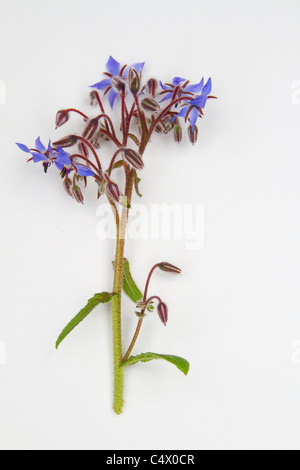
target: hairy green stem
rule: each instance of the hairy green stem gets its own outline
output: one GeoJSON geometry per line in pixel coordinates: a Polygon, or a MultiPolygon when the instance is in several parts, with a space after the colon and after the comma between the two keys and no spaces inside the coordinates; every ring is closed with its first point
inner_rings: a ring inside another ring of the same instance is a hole
{"type": "MultiPolygon", "coordinates": [[[[116,251],[114,267],[114,282],[113,291],[115,294],[112,300],[112,319],[113,341],[114,385],[114,398],[113,409],[118,414],[122,413],[123,401],[124,373],[124,369],[120,367],[122,360],[122,346],[121,323],[121,299],[123,272],[125,241],[126,230],[128,219],[129,209],[124,207],[122,213],[120,221],[117,225],[117,230],[116,251]]],[[[127,177],[125,194],[130,205],[132,195],[132,191],[135,174],[135,170],[131,170],[127,177]]]]}

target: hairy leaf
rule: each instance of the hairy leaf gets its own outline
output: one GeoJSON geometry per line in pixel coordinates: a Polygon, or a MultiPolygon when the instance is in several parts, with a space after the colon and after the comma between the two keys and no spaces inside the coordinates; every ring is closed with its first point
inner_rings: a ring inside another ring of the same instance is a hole
{"type": "MultiPolygon", "coordinates": [[[[143,295],[132,278],[129,265],[129,261],[125,258],[124,257],[123,271],[123,275],[122,286],[123,290],[135,304],[143,298],[143,295]]],[[[113,268],[115,263],[113,260],[113,268]]]]}
{"type": "Polygon", "coordinates": [[[59,336],[56,343],[56,350],[59,345],[70,332],[80,323],[85,319],[91,311],[101,303],[106,303],[110,302],[115,294],[106,292],[95,294],[93,298],[89,299],[87,305],[82,309],[80,311],[68,324],[63,330],[59,336]]]}
{"type": "Polygon", "coordinates": [[[163,354],[159,354],[148,352],[149,353],[144,353],[137,356],[131,356],[121,364],[121,368],[122,367],[135,364],[138,362],[146,362],[150,361],[154,359],[163,359],[173,364],[181,371],[182,371],[186,376],[189,370],[189,362],[185,359],[181,357],[172,355],[163,354]]]}
{"type": "Polygon", "coordinates": [[[135,283],[131,275],[129,264],[129,261],[125,258],[124,257],[123,274],[123,279],[122,286],[124,291],[130,298],[134,303],[136,303],[142,299],[143,295],[135,283]]]}

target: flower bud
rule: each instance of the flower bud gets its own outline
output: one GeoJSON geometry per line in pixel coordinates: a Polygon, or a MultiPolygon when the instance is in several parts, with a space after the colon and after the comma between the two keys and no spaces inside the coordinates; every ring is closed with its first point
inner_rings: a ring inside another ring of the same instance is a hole
{"type": "Polygon", "coordinates": [[[71,179],[67,176],[66,176],[63,181],[63,185],[65,190],[66,190],[67,194],[73,198],[74,197],[71,190],[72,184],[72,183],[71,179]]]}
{"type": "Polygon", "coordinates": [[[158,304],[157,309],[158,314],[160,319],[163,323],[166,327],[166,325],[168,318],[168,308],[166,304],[164,302],[160,301],[158,304]]]}
{"type": "Polygon", "coordinates": [[[163,262],[158,265],[158,267],[163,271],[168,272],[174,274],[181,274],[181,269],[167,262],[163,262]]]}
{"type": "Polygon", "coordinates": [[[145,98],[141,101],[141,105],[144,109],[149,111],[156,112],[160,107],[157,101],[152,98],[148,97],[146,98],[145,98]]]}
{"type": "Polygon", "coordinates": [[[182,140],[182,129],[180,125],[175,125],[174,128],[174,132],[173,134],[175,142],[180,143],[182,140]]]}
{"type": "Polygon", "coordinates": [[[194,126],[194,130],[191,125],[188,128],[188,136],[190,141],[193,145],[197,142],[198,134],[198,129],[196,125],[194,126]]]}
{"type": "Polygon", "coordinates": [[[55,120],[56,125],[56,129],[66,123],[69,119],[69,112],[66,110],[61,110],[57,112],[56,117],[56,122],[55,120]]]}
{"type": "Polygon", "coordinates": [[[76,201],[83,204],[84,200],[80,187],[76,185],[74,185],[72,189],[72,193],[76,201]]]}
{"type": "Polygon", "coordinates": [[[150,79],[149,79],[146,85],[146,89],[148,93],[152,95],[153,99],[155,96],[158,85],[158,83],[156,79],[152,78],[150,79]]]}
{"type": "Polygon", "coordinates": [[[130,69],[128,78],[128,82],[130,90],[133,95],[136,95],[138,92],[140,88],[140,77],[136,70],[134,69],[130,69]]]}
{"type": "Polygon", "coordinates": [[[144,163],[142,159],[139,154],[135,151],[131,149],[125,149],[124,154],[126,160],[135,168],[139,170],[143,169],[144,165],[144,163]]]}
{"type": "Polygon", "coordinates": [[[154,132],[161,133],[165,130],[164,129],[161,123],[158,123],[155,128],[154,130],[156,131],[154,132]]]}
{"type": "Polygon", "coordinates": [[[119,202],[120,196],[119,188],[118,188],[117,184],[116,184],[111,181],[110,180],[107,184],[106,188],[106,192],[108,196],[112,199],[117,202],[119,202]]]}
{"type": "Polygon", "coordinates": [[[97,95],[97,91],[96,90],[92,90],[94,91],[91,91],[90,96],[90,104],[91,106],[95,106],[98,105],[97,95]]]}
{"type": "Polygon", "coordinates": [[[69,135],[53,143],[53,146],[56,147],[70,147],[76,144],[78,140],[78,136],[74,135],[69,135]]]}
{"type": "Polygon", "coordinates": [[[94,119],[90,119],[85,129],[83,136],[85,139],[89,140],[92,138],[96,131],[98,127],[99,119],[97,118],[92,118],[94,119]]]}

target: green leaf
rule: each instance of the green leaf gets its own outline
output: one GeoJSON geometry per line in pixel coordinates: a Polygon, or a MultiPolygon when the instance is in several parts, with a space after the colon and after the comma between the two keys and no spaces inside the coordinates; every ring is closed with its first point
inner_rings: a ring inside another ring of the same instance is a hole
{"type": "Polygon", "coordinates": [[[123,279],[122,286],[124,291],[130,298],[134,303],[136,303],[142,299],[143,295],[135,283],[131,275],[129,264],[129,261],[125,258],[124,257],[123,272],[123,279]]]}
{"type": "Polygon", "coordinates": [[[115,294],[113,293],[103,292],[101,293],[95,294],[93,298],[89,299],[87,305],[82,309],[80,311],[68,324],[63,330],[59,336],[56,343],[56,350],[59,345],[68,334],[80,323],[85,319],[91,311],[101,303],[106,303],[110,302],[115,294]]]}
{"type": "MultiPolygon", "coordinates": [[[[135,304],[143,298],[143,295],[135,283],[131,275],[129,264],[129,261],[125,258],[124,257],[123,266],[123,274],[122,287],[124,291],[135,304]]],[[[115,263],[113,260],[113,268],[115,263]]]]}
{"type": "Polygon", "coordinates": [[[123,166],[124,162],[123,160],[118,160],[120,161],[115,162],[112,168],[112,169],[121,168],[119,167],[123,166]]]}
{"type": "Polygon", "coordinates": [[[146,362],[150,361],[154,359],[163,359],[173,364],[181,371],[182,371],[186,376],[189,370],[189,362],[185,359],[181,357],[172,355],[160,354],[153,353],[149,351],[148,353],[144,353],[137,356],[131,356],[121,364],[121,367],[124,367],[128,365],[133,365],[139,362],[146,362]]]}

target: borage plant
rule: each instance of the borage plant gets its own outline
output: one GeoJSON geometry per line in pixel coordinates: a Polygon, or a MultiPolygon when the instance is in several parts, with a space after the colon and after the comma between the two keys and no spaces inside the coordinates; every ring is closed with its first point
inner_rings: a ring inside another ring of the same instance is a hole
{"type": "Polygon", "coordinates": [[[132,279],[128,261],[124,256],[125,235],[133,191],[140,197],[139,186],[140,179],[137,174],[144,168],[144,152],[154,132],[164,135],[172,132],[176,143],[180,143],[182,139],[181,117],[187,125],[188,140],[193,144],[197,141],[198,131],[196,124],[198,118],[202,118],[204,108],[208,99],[215,97],[211,95],[211,79],[194,84],[181,77],[175,77],[171,83],[163,83],[151,78],[143,84],[142,79],[144,63],[137,63],[130,66],[122,66],[111,56],[107,63],[107,71],[103,80],[91,86],[91,104],[99,108],[98,114],[91,118],[75,108],[60,110],[56,116],[56,128],[62,127],[74,113],[82,117],[85,124],[82,134],[72,134],[45,146],[38,136],[33,149],[17,142],[18,147],[31,156],[27,161],[41,162],[46,173],[53,164],[58,168],[66,192],[78,202],[83,203],[82,185],[86,186],[88,179],[93,179],[96,184],[97,196],[105,195],[110,203],[116,223],[116,252],[113,264],[114,278],[112,292],[97,293],[64,329],[58,338],[56,347],[98,304],[112,302],[112,312],[114,383],[114,410],[117,414],[121,413],[123,404],[123,378],[125,366],[134,364],[140,361],[145,362],[155,359],[163,359],[172,363],[186,375],[190,364],[183,358],[176,356],[149,352],[135,356],[131,355],[146,314],[156,309],[161,322],[166,325],[168,318],[168,307],[158,296],[148,294],[151,277],[156,269],[178,275],[182,270],[168,262],[159,262],[152,267],[148,276],[143,294],[132,279]],[[136,305],[136,313],[138,317],[137,327],[127,351],[123,354],[121,336],[121,295],[122,289],[136,305]],[[103,170],[100,146],[107,141],[113,142],[115,149],[107,169],[103,170]],[[108,98],[111,109],[116,105],[120,108],[119,132],[105,108],[103,97],[108,98]],[[113,175],[117,169],[124,171],[125,184],[122,190],[113,175]]]}

